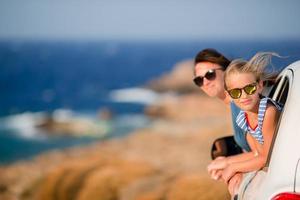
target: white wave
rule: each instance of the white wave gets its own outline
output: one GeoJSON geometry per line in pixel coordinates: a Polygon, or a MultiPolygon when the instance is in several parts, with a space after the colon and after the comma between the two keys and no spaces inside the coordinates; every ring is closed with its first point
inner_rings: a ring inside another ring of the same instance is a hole
{"type": "Polygon", "coordinates": [[[73,110],[63,109],[57,109],[52,112],[54,113],[39,112],[35,113],[31,112],[27,112],[19,114],[11,115],[0,119],[0,130],[8,130],[12,131],[16,135],[25,139],[36,140],[41,140],[49,138],[49,130],[41,128],[39,126],[50,120],[56,123],[68,123],[70,127],[74,127],[69,129],[73,131],[74,136],[85,136],[85,133],[94,133],[100,135],[106,134],[109,128],[106,127],[105,124],[100,121],[95,116],[74,112],[73,110]]]}
{"type": "Polygon", "coordinates": [[[124,89],[120,89],[111,91],[111,92],[109,95],[109,96],[113,101],[118,102],[141,103],[139,104],[152,104],[156,102],[160,99],[160,95],[157,93],[151,90],[143,88],[126,88],[124,89]]]}
{"type": "Polygon", "coordinates": [[[70,120],[75,114],[72,110],[66,109],[57,109],[53,112],[52,117],[55,121],[61,122],[65,122],[70,120]]]}
{"type": "Polygon", "coordinates": [[[40,132],[37,128],[36,130],[36,125],[42,122],[46,116],[46,114],[42,112],[34,113],[30,112],[26,112],[24,113],[13,115],[11,115],[2,119],[1,122],[1,127],[5,129],[11,129],[15,131],[16,131],[16,133],[25,138],[35,139],[39,139],[44,138],[44,136],[38,133],[40,132]]]}
{"type": "Polygon", "coordinates": [[[0,120],[0,126],[2,129],[6,129],[13,130],[18,136],[29,139],[43,139],[47,138],[47,133],[41,129],[37,128],[37,126],[45,122],[45,120],[51,116],[55,121],[62,122],[67,121],[72,118],[75,114],[72,110],[62,109],[58,109],[54,111],[52,115],[48,114],[45,112],[26,112],[18,114],[8,116],[0,120]]]}

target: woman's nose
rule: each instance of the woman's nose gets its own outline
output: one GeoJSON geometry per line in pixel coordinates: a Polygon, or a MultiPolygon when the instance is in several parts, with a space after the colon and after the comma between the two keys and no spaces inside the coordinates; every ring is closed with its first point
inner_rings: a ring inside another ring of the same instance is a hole
{"type": "Polygon", "coordinates": [[[203,78],[203,86],[205,86],[209,84],[210,82],[211,81],[205,78],[203,78]]]}

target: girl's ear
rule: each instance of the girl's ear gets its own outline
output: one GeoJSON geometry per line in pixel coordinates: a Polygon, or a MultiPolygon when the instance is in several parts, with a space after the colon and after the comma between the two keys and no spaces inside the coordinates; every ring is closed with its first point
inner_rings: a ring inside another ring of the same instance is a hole
{"type": "Polygon", "coordinates": [[[263,89],[263,81],[261,80],[259,80],[258,85],[258,89],[259,93],[261,93],[263,89]]]}

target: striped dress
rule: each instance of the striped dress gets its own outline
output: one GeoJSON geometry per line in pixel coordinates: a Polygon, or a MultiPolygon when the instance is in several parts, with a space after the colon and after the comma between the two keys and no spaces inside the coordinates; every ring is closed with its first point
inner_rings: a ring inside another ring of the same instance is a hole
{"type": "Polygon", "coordinates": [[[262,132],[262,127],[265,113],[268,101],[272,102],[280,112],[282,108],[283,107],[271,99],[267,97],[265,97],[261,99],[259,104],[258,119],[258,123],[256,128],[252,129],[249,125],[247,121],[246,111],[241,110],[236,119],[236,122],[239,127],[246,132],[250,133],[260,144],[264,144],[264,140],[262,132]]]}

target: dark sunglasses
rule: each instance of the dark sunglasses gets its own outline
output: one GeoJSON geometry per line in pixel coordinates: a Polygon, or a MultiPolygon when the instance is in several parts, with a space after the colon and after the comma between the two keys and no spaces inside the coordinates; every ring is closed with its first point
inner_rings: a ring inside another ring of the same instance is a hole
{"type": "Polygon", "coordinates": [[[234,99],[236,99],[240,98],[242,94],[242,90],[244,90],[245,93],[249,95],[251,95],[255,93],[257,89],[257,83],[255,82],[256,83],[249,84],[245,86],[242,88],[236,88],[229,90],[227,90],[228,94],[234,99]]]}
{"type": "Polygon", "coordinates": [[[202,87],[203,83],[203,79],[206,78],[208,80],[214,80],[216,77],[216,70],[224,70],[220,68],[216,68],[218,69],[211,69],[206,72],[204,76],[198,76],[193,79],[194,83],[199,87],[202,87]]]}

